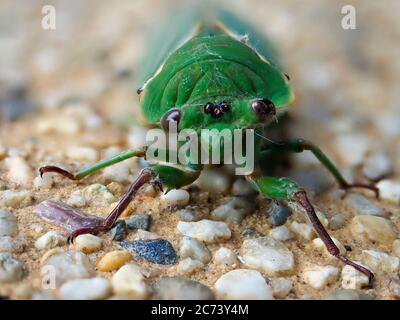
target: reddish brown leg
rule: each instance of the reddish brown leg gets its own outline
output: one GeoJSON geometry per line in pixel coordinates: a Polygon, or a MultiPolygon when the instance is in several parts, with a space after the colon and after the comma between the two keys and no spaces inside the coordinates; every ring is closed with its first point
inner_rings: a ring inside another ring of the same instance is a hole
{"type": "Polygon", "coordinates": [[[334,256],[348,265],[352,266],[357,270],[368,276],[370,283],[374,280],[374,275],[371,271],[364,267],[352,261],[346,257],[340,254],[339,250],[324,227],[319,220],[312,205],[309,200],[307,196],[305,191],[297,191],[294,196],[294,200],[298,202],[305,210],[317,233],[326,246],[329,252],[334,256]]]}

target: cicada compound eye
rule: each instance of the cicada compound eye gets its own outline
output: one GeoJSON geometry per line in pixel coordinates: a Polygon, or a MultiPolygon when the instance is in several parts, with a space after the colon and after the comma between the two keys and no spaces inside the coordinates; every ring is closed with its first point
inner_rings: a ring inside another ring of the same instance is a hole
{"type": "Polygon", "coordinates": [[[164,114],[161,120],[161,125],[164,131],[169,131],[170,127],[174,125],[177,127],[175,128],[177,128],[181,119],[182,113],[183,112],[179,109],[172,109],[170,110],[164,114]]]}
{"type": "Polygon", "coordinates": [[[272,101],[271,101],[267,99],[261,99],[253,102],[252,101],[251,107],[255,113],[260,122],[264,122],[268,119],[270,115],[274,115],[276,114],[276,110],[275,106],[272,101]]]}

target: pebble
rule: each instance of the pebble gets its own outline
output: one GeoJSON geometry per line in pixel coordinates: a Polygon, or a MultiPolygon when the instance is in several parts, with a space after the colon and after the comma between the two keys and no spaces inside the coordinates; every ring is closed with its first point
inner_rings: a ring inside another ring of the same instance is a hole
{"type": "Polygon", "coordinates": [[[128,262],[132,260],[132,254],[127,250],[115,250],[117,251],[112,251],[105,254],[98,263],[96,268],[100,271],[104,272],[108,272],[119,269],[120,267],[124,265],[128,262]]]}
{"type": "Polygon", "coordinates": [[[21,280],[24,275],[25,270],[24,265],[23,263],[18,260],[11,254],[7,252],[1,252],[0,255],[0,283],[4,283],[15,282],[21,280]]]}
{"type": "Polygon", "coordinates": [[[145,230],[148,231],[150,227],[151,220],[151,216],[148,214],[144,214],[138,213],[140,214],[135,214],[131,216],[125,220],[127,227],[132,230],[139,229],[145,230]]]}
{"type": "Polygon", "coordinates": [[[180,277],[163,277],[155,281],[153,285],[154,291],[154,299],[161,300],[213,300],[215,297],[213,291],[208,287],[198,282],[188,279],[180,277]]]}
{"type": "Polygon", "coordinates": [[[398,257],[400,257],[400,239],[396,239],[393,243],[393,253],[398,257]]]}
{"type": "Polygon", "coordinates": [[[66,202],[68,205],[79,208],[84,207],[87,205],[90,199],[87,198],[81,191],[77,190],[72,193],[69,198],[66,202]]]}
{"type": "Polygon", "coordinates": [[[5,161],[5,165],[8,171],[8,176],[9,180],[21,186],[28,187],[32,184],[33,176],[32,170],[24,158],[15,156],[17,157],[8,157],[3,161],[5,161]]]}
{"type": "Polygon", "coordinates": [[[240,178],[236,180],[235,181],[232,186],[232,191],[231,191],[234,196],[250,196],[257,193],[254,188],[250,185],[251,184],[244,179],[240,178]]]}
{"type": "Polygon", "coordinates": [[[91,234],[83,234],[78,236],[77,236],[74,241],[74,246],[76,250],[86,253],[90,253],[95,252],[101,249],[102,245],[102,240],[101,238],[91,234]]]}
{"type": "Polygon", "coordinates": [[[177,256],[175,251],[173,247],[170,242],[164,239],[155,239],[151,240],[143,240],[129,241],[121,242],[120,245],[122,248],[131,250],[135,252],[137,256],[138,256],[153,263],[166,265],[171,264],[175,264],[177,260],[177,256]]]}
{"type": "Polygon", "coordinates": [[[54,181],[53,179],[53,175],[50,173],[45,173],[42,178],[40,175],[35,177],[33,181],[34,188],[37,189],[50,189],[53,185],[54,181]]]}
{"type": "Polygon", "coordinates": [[[135,240],[149,240],[160,239],[161,237],[157,234],[153,232],[145,231],[147,230],[138,229],[135,235],[134,241],[135,240]]]}
{"type": "Polygon", "coordinates": [[[272,229],[269,231],[269,235],[276,240],[281,241],[285,241],[290,240],[294,238],[294,235],[292,231],[285,226],[283,225],[277,227],[272,229]]]}
{"type": "Polygon", "coordinates": [[[289,294],[293,287],[293,283],[294,282],[289,279],[283,278],[274,278],[269,283],[272,289],[273,295],[275,298],[279,299],[283,299],[289,294]]]}
{"type": "Polygon", "coordinates": [[[270,237],[262,237],[260,238],[246,240],[243,242],[241,250],[243,262],[247,267],[256,269],[270,276],[277,276],[290,273],[294,270],[294,260],[293,253],[282,243],[270,237]]]}
{"type": "Polygon", "coordinates": [[[324,300],[371,300],[374,298],[373,297],[359,290],[345,289],[337,289],[333,291],[328,293],[324,298],[324,300]]]}
{"type": "Polygon", "coordinates": [[[58,116],[49,116],[38,119],[36,125],[36,130],[41,134],[59,133],[68,135],[72,134],[76,134],[80,132],[82,128],[80,122],[73,117],[64,115],[58,116]]]}
{"type": "Polygon", "coordinates": [[[389,180],[380,180],[382,181],[378,182],[377,186],[379,190],[379,194],[380,198],[386,200],[395,204],[400,204],[400,183],[399,181],[389,180]]]}
{"type": "Polygon", "coordinates": [[[149,129],[145,127],[139,126],[134,126],[130,128],[128,135],[128,143],[130,148],[135,149],[141,148],[147,145],[146,139],[146,135],[149,129]]]}
{"type": "Polygon", "coordinates": [[[198,186],[202,191],[207,191],[213,194],[219,194],[223,193],[223,194],[228,192],[231,186],[230,176],[225,171],[218,168],[207,168],[201,172],[199,177],[193,184],[198,186]]]}
{"type": "Polygon", "coordinates": [[[35,241],[35,246],[37,250],[51,249],[56,247],[65,245],[67,242],[67,238],[63,235],[56,231],[49,231],[35,241]]]}
{"type": "MultiPolygon", "coordinates": [[[[95,271],[91,263],[89,258],[83,253],[78,251],[74,251],[60,252],[55,251],[50,253],[45,253],[47,259],[42,259],[43,265],[46,269],[49,268],[49,270],[54,270],[55,281],[57,286],[65,282],[66,281],[81,278],[89,278],[95,275],[95,271]]],[[[53,249],[54,250],[60,250],[57,248],[53,249]]]]}
{"type": "Polygon", "coordinates": [[[338,135],[334,141],[334,144],[336,148],[337,153],[340,157],[343,162],[348,166],[354,166],[360,164],[363,160],[367,152],[369,147],[369,143],[368,139],[364,135],[356,133],[351,134],[347,133],[345,134],[338,135]]]}
{"type": "Polygon", "coordinates": [[[397,234],[395,226],[391,221],[381,217],[373,216],[364,215],[353,217],[350,226],[350,230],[352,234],[356,239],[363,240],[375,241],[379,244],[386,245],[391,245],[396,238],[397,234]]]}
{"type": "MultiPolygon", "coordinates": [[[[329,252],[324,243],[320,238],[315,238],[312,242],[314,246],[318,249],[323,250],[325,254],[331,257],[333,257],[329,252]]],[[[341,242],[337,239],[331,236],[331,238],[336,246],[338,247],[340,254],[345,255],[347,251],[346,249],[341,242]]]]}
{"type": "Polygon", "coordinates": [[[190,237],[184,236],[181,241],[180,245],[179,254],[180,258],[191,258],[200,261],[205,264],[206,263],[208,263],[211,259],[211,254],[210,252],[204,244],[198,240],[195,239],[190,237]]]}
{"type": "Polygon", "coordinates": [[[390,161],[386,154],[381,152],[375,152],[366,157],[364,162],[362,170],[363,174],[368,178],[372,180],[378,180],[390,174],[392,169],[390,161]]]}
{"type": "Polygon", "coordinates": [[[89,199],[94,197],[98,195],[105,204],[109,204],[113,203],[117,200],[115,196],[108,190],[106,186],[98,183],[97,183],[87,186],[83,191],[84,195],[89,199]]]}
{"type": "MultiPolygon", "coordinates": [[[[353,268],[352,266],[346,265],[345,265],[342,270],[341,274],[342,278],[341,286],[345,289],[360,289],[368,285],[369,285],[369,280],[367,276],[353,268]]],[[[360,265],[364,267],[369,268],[364,264],[363,264],[358,261],[353,261],[360,265]]]]}
{"type": "Polygon", "coordinates": [[[343,214],[339,213],[338,213],[334,215],[333,215],[330,220],[329,222],[329,226],[331,230],[335,230],[339,229],[343,227],[345,223],[345,220],[343,214]]]}
{"type": "Polygon", "coordinates": [[[215,208],[211,213],[213,219],[218,220],[223,220],[230,223],[235,223],[239,224],[243,220],[245,216],[253,212],[255,208],[255,203],[249,199],[241,197],[230,197],[225,199],[224,203],[215,208]]]}
{"type": "Polygon", "coordinates": [[[15,239],[9,236],[1,236],[0,239],[0,252],[20,253],[24,252],[26,244],[24,240],[20,239],[15,239]]]}
{"type": "Polygon", "coordinates": [[[95,163],[99,158],[99,152],[95,149],[90,147],[74,146],[67,149],[66,154],[69,158],[77,161],[91,163],[95,163]]]}
{"type": "Polygon", "coordinates": [[[298,235],[307,240],[311,240],[315,238],[316,235],[314,230],[313,227],[308,224],[304,223],[299,223],[295,221],[293,221],[290,225],[291,230],[298,235]]]}
{"type": "Polygon", "coordinates": [[[201,261],[190,258],[185,258],[181,260],[180,261],[177,267],[177,269],[178,273],[184,275],[188,275],[192,274],[199,269],[200,269],[205,266],[204,265],[201,261]]]}
{"type": "Polygon", "coordinates": [[[267,212],[269,216],[269,219],[272,225],[276,226],[280,226],[284,224],[287,220],[287,218],[291,215],[291,211],[289,207],[279,202],[275,201],[271,201],[270,205],[267,212]]]}
{"type": "Polygon", "coordinates": [[[367,198],[365,196],[358,194],[350,194],[344,199],[346,199],[346,203],[356,211],[358,215],[367,215],[382,216],[386,213],[384,209],[378,207],[367,198]]]}
{"type": "Polygon", "coordinates": [[[202,219],[204,215],[202,212],[195,210],[190,210],[186,208],[187,209],[182,209],[177,211],[176,213],[180,219],[181,220],[187,222],[193,222],[198,221],[202,219]]]}
{"type": "Polygon", "coordinates": [[[161,201],[166,204],[168,205],[172,205],[183,206],[188,204],[190,199],[190,195],[186,190],[180,189],[173,189],[168,192],[161,195],[161,201]]]}
{"type": "Polygon", "coordinates": [[[5,146],[0,145],[0,160],[3,160],[6,156],[7,158],[8,153],[7,148],[3,147],[5,146]]]}
{"type": "Polygon", "coordinates": [[[400,299],[400,280],[398,279],[391,279],[389,282],[389,292],[390,292],[392,297],[396,299],[400,299]]]}
{"type": "Polygon", "coordinates": [[[112,293],[110,282],[106,279],[98,277],[87,279],[78,279],[69,281],[65,283],[61,286],[59,291],[62,299],[69,300],[96,300],[105,299],[109,297],[112,293]]]}
{"type": "Polygon", "coordinates": [[[216,264],[228,266],[234,266],[238,264],[238,262],[237,255],[230,249],[225,247],[221,247],[214,253],[214,257],[213,259],[216,264]]]}
{"type": "Polygon", "coordinates": [[[214,286],[216,294],[219,299],[234,300],[274,300],[271,287],[266,282],[266,281],[259,271],[244,269],[236,269],[221,276],[216,282],[214,286]]]}
{"type": "Polygon", "coordinates": [[[145,278],[140,267],[136,265],[132,264],[128,264],[123,266],[112,276],[111,281],[113,289],[115,294],[123,296],[126,296],[137,299],[145,299],[149,297],[151,293],[151,289],[145,281],[145,278]]]}
{"type": "Polygon", "coordinates": [[[31,196],[31,192],[27,191],[23,191],[3,190],[5,191],[0,191],[0,207],[7,207],[18,208],[27,206],[31,203],[32,199],[31,196]]]}
{"type": "Polygon", "coordinates": [[[337,279],[339,275],[340,270],[336,267],[332,266],[314,266],[305,271],[304,272],[304,276],[305,282],[314,288],[319,290],[324,289],[328,285],[334,283],[337,279]]]}
{"type": "Polygon", "coordinates": [[[400,267],[400,258],[391,256],[384,252],[372,250],[362,250],[363,258],[363,262],[370,267],[373,271],[378,272],[394,273],[399,271],[400,267]]]}
{"type": "Polygon", "coordinates": [[[111,232],[112,236],[112,240],[116,241],[120,241],[124,240],[127,235],[128,232],[127,227],[125,220],[117,220],[111,232]]]}
{"type": "Polygon", "coordinates": [[[196,239],[208,243],[216,243],[222,240],[229,239],[231,238],[231,232],[228,226],[225,222],[215,221],[204,219],[197,222],[185,222],[179,221],[177,227],[177,228],[182,234],[196,239]]]}
{"type": "Polygon", "coordinates": [[[121,162],[109,167],[106,167],[102,172],[103,176],[109,181],[113,181],[122,183],[127,182],[129,182],[130,174],[130,162],[124,161],[125,162],[121,162]]]}
{"type": "Polygon", "coordinates": [[[17,220],[15,216],[10,212],[5,210],[0,210],[0,236],[14,236],[18,234],[18,229],[17,220]]]}

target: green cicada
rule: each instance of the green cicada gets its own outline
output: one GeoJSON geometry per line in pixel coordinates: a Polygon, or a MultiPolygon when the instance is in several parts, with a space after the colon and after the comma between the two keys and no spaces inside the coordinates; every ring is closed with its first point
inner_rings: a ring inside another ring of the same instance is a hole
{"type": "MultiPolygon", "coordinates": [[[[191,11],[173,19],[175,23],[170,22],[164,34],[155,41],[159,47],[152,48],[146,56],[146,62],[142,64],[143,69],[143,82],[138,90],[142,112],[146,121],[168,132],[170,125],[174,124],[179,132],[186,129],[193,129],[196,133],[203,129],[229,130],[238,129],[248,129],[260,133],[254,141],[255,159],[255,171],[245,177],[262,196],[271,199],[296,202],[303,207],[318,234],[331,254],[365,274],[372,280],[373,276],[372,272],[343,256],[319,220],[304,190],[293,181],[282,177],[263,176],[260,170],[260,163],[284,153],[293,152],[311,151],[335,178],[341,188],[361,187],[377,191],[374,186],[359,183],[349,184],[333,164],[318,147],[302,139],[296,139],[285,142],[264,144],[260,142],[263,128],[275,115],[279,109],[290,104],[295,97],[287,75],[281,71],[274,51],[268,41],[263,39],[251,26],[241,21],[231,14],[221,10],[212,16],[196,11],[191,11]]],[[[162,188],[178,188],[189,185],[198,178],[204,165],[190,163],[186,165],[168,163],[168,159],[163,163],[154,163],[143,169],[119,203],[106,219],[83,219],[79,226],[72,231],[71,238],[84,233],[98,233],[110,229],[141,187],[150,182],[162,188]]],[[[132,157],[146,157],[146,149],[126,151],[117,156],[102,161],[75,174],[54,166],[47,166],[40,168],[41,174],[48,172],[56,172],[74,180],[79,180],[100,169],[132,157]]]]}

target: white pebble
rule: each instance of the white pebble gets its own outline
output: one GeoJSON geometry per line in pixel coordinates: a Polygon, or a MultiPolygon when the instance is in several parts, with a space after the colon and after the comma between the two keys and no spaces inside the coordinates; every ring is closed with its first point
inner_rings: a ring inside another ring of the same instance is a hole
{"type": "Polygon", "coordinates": [[[187,222],[179,221],[177,227],[180,232],[185,235],[207,243],[215,243],[226,239],[230,239],[231,235],[231,232],[228,226],[225,222],[213,221],[204,219],[197,222],[187,222]]]}
{"type": "Polygon", "coordinates": [[[272,286],[273,296],[278,299],[282,299],[286,297],[292,289],[293,287],[293,283],[291,280],[284,278],[275,278],[271,280],[270,284],[271,288],[272,286]]]}
{"type": "Polygon", "coordinates": [[[117,200],[115,196],[109,191],[107,187],[101,184],[96,183],[96,184],[89,185],[88,187],[84,188],[83,193],[87,199],[90,199],[96,196],[99,196],[104,204],[109,204],[113,203],[117,200]]]}
{"type": "Polygon", "coordinates": [[[131,264],[126,264],[119,269],[113,276],[111,281],[115,294],[123,296],[126,296],[138,299],[144,299],[148,298],[151,292],[150,287],[146,283],[141,269],[137,265],[131,264]]]}
{"type": "Polygon", "coordinates": [[[219,299],[236,300],[273,300],[272,290],[263,277],[260,272],[254,270],[240,269],[236,269],[221,276],[214,285],[215,291],[219,299]]]}
{"type": "Polygon", "coordinates": [[[207,191],[211,193],[227,193],[229,190],[231,185],[230,178],[227,173],[220,169],[216,168],[209,168],[204,170],[203,170],[198,179],[193,183],[196,185],[203,191],[207,191]]]}
{"type": "Polygon", "coordinates": [[[363,159],[369,148],[368,141],[367,137],[361,134],[356,133],[352,134],[346,133],[347,134],[342,134],[336,137],[334,141],[337,153],[345,164],[349,166],[354,166],[360,164],[363,160],[363,159]]]}
{"type": "Polygon", "coordinates": [[[0,236],[13,236],[17,235],[18,231],[17,219],[16,218],[13,214],[8,211],[4,210],[0,210],[0,236]]]}
{"type": "Polygon", "coordinates": [[[95,163],[99,158],[99,152],[96,150],[92,148],[88,147],[81,147],[75,146],[68,149],[67,150],[66,155],[70,158],[74,160],[91,163],[95,163]]]}
{"type": "Polygon", "coordinates": [[[59,233],[55,231],[50,231],[45,234],[36,240],[35,245],[35,247],[39,250],[47,249],[51,249],[56,247],[65,245],[67,242],[67,238],[59,233]]]}
{"type": "Polygon", "coordinates": [[[0,253],[0,283],[5,283],[18,281],[19,280],[23,277],[24,273],[24,267],[23,263],[18,260],[11,254],[7,252],[2,252],[4,253],[0,253]]]}
{"type": "Polygon", "coordinates": [[[81,132],[81,126],[80,121],[73,117],[64,115],[59,116],[49,116],[45,118],[42,118],[37,121],[36,128],[38,133],[45,134],[55,133],[68,134],[75,134],[81,132]]]}
{"type": "MultiPolygon", "coordinates": [[[[360,289],[368,285],[369,281],[368,277],[351,266],[347,265],[345,265],[342,270],[341,277],[342,275],[342,282],[341,284],[343,289],[360,289]]],[[[368,267],[364,265],[357,261],[354,261],[358,264],[362,266],[367,268],[368,267]]]]}
{"type": "Polygon", "coordinates": [[[168,192],[161,195],[161,201],[168,205],[178,205],[183,206],[188,204],[189,202],[190,197],[189,193],[185,190],[181,189],[173,189],[168,192]]]}
{"type": "Polygon", "coordinates": [[[177,267],[178,274],[179,273],[183,275],[188,275],[192,274],[199,269],[201,269],[204,265],[202,262],[191,258],[185,258],[181,260],[180,261],[177,267]]]}
{"type": "Polygon", "coordinates": [[[5,191],[0,191],[0,207],[9,207],[16,208],[28,206],[31,202],[32,201],[31,194],[29,191],[23,191],[3,190],[5,191]]]}
{"type": "Polygon", "coordinates": [[[1,236],[0,239],[0,252],[20,253],[24,252],[25,246],[26,244],[24,240],[20,239],[13,239],[12,237],[8,236],[1,236]]]}
{"type": "Polygon", "coordinates": [[[228,266],[233,266],[237,264],[238,262],[237,256],[231,249],[223,247],[220,247],[214,254],[214,262],[217,264],[228,266]]]}
{"type": "Polygon", "coordinates": [[[282,243],[270,237],[262,237],[260,238],[244,240],[241,250],[243,262],[247,267],[256,269],[271,276],[277,276],[290,273],[294,270],[294,257],[292,252],[282,243]]]}
{"type": "Polygon", "coordinates": [[[350,226],[350,230],[354,238],[361,240],[367,240],[376,242],[383,245],[388,245],[392,244],[397,237],[397,232],[396,227],[393,222],[387,219],[377,216],[363,215],[353,217],[350,226]]]}
{"type": "Polygon", "coordinates": [[[384,252],[372,250],[363,250],[363,262],[369,266],[373,271],[378,272],[394,273],[399,271],[400,267],[400,259],[397,257],[391,256],[384,252]]]}
{"type": "Polygon", "coordinates": [[[90,199],[81,192],[82,191],[77,190],[72,193],[66,202],[68,205],[79,208],[86,206],[90,199]]]}
{"type": "Polygon", "coordinates": [[[400,257],[400,239],[396,239],[393,243],[393,253],[398,257],[400,257]]]}
{"type": "Polygon", "coordinates": [[[193,259],[198,260],[204,263],[208,263],[211,259],[211,254],[210,252],[204,244],[198,240],[190,237],[184,236],[181,241],[180,245],[179,256],[182,258],[191,258],[193,259]]]}
{"type": "Polygon", "coordinates": [[[252,201],[243,197],[230,197],[226,199],[224,203],[214,209],[211,213],[212,217],[216,220],[222,220],[233,223],[239,223],[243,220],[245,216],[253,212],[255,208],[254,200],[252,201]]]}
{"type": "Polygon", "coordinates": [[[135,149],[141,148],[147,145],[146,139],[146,135],[149,129],[141,126],[135,126],[130,129],[128,136],[128,143],[130,147],[130,148],[135,149]]]}
{"type": "Polygon", "coordinates": [[[45,173],[42,178],[40,175],[36,177],[35,178],[33,182],[35,188],[38,189],[50,189],[52,186],[54,182],[53,179],[53,175],[50,173],[45,173]]]}
{"type": "Polygon", "coordinates": [[[304,278],[307,283],[314,288],[319,290],[324,288],[328,285],[336,281],[339,275],[339,268],[332,266],[314,266],[304,272],[304,278]]]}
{"type": "Polygon", "coordinates": [[[32,170],[26,161],[26,160],[20,157],[7,157],[5,160],[5,164],[8,171],[8,178],[13,182],[19,185],[27,187],[31,185],[33,179],[33,175],[32,170]]]}
{"type": "Polygon", "coordinates": [[[63,284],[60,289],[60,294],[62,299],[69,300],[96,300],[105,299],[109,297],[112,293],[111,286],[108,280],[100,277],[95,277],[97,278],[71,280],[63,284]]]}
{"type": "MultiPolygon", "coordinates": [[[[328,250],[327,250],[326,246],[323,241],[319,238],[315,238],[312,242],[314,246],[318,249],[323,250],[325,254],[330,256],[332,257],[328,250]]],[[[331,237],[331,238],[336,246],[338,247],[340,254],[345,255],[347,250],[345,248],[340,241],[333,237],[331,237]]]]}
{"type": "Polygon", "coordinates": [[[290,240],[294,238],[294,234],[285,226],[283,225],[272,229],[269,231],[269,235],[276,240],[283,241],[285,241],[290,240]]]}
{"type": "Polygon", "coordinates": [[[134,240],[147,240],[160,239],[161,237],[157,234],[153,232],[145,231],[147,230],[138,229],[135,235],[135,236],[134,240]]]}
{"type": "Polygon", "coordinates": [[[379,152],[375,152],[371,154],[366,158],[366,159],[363,166],[363,174],[367,177],[372,180],[377,180],[383,177],[388,175],[391,171],[391,164],[389,159],[385,153],[379,152]]]}
{"type": "Polygon", "coordinates": [[[102,239],[94,235],[90,234],[82,234],[75,238],[74,243],[74,245],[76,249],[85,253],[91,253],[100,250],[102,246],[102,239]]]}
{"type": "Polygon", "coordinates": [[[305,223],[299,223],[295,221],[293,221],[290,226],[292,231],[298,235],[306,239],[307,240],[312,240],[316,235],[314,230],[313,227],[305,223]]]}
{"type": "Polygon", "coordinates": [[[381,180],[377,185],[377,186],[379,190],[379,197],[383,199],[391,202],[395,204],[400,204],[400,183],[399,181],[389,180],[381,180]]]}

